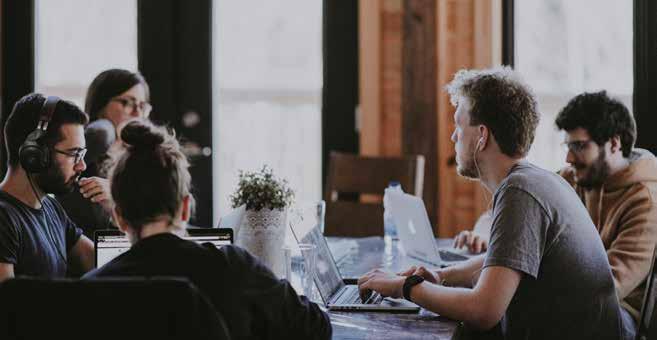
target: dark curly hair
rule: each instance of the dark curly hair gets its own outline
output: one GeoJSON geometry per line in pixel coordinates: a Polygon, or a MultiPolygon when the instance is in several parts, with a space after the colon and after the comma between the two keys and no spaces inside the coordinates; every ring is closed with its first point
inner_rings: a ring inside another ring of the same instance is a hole
{"type": "Polygon", "coordinates": [[[529,151],[535,136],[535,131],[540,119],[534,94],[528,85],[521,80],[518,74],[508,67],[497,67],[492,69],[480,70],[462,70],[457,72],[452,82],[447,85],[447,89],[451,97],[452,104],[457,107],[460,98],[465,97],[469,99],[471,105],[470,118],[470,125],[482,124],[488,127],[495,138],[502,152],[511,157],[524,157],[529,151]]]}
{"type": "Polygon", "coordinates": [[[619,136],[621,141],[621,148],[624,158],[629,156],[636,140],[636,124],[634,118],[625,105],[618,100],[609,97],[605,90],[593,93],[583,93],[573,98],[569,102],[559,113],[555,121],[556,126],[560,130],[571,131],[578,128],[583,128],[589,133],[591,137],[598,145],[602,145],[615,136],[619,136]]]}

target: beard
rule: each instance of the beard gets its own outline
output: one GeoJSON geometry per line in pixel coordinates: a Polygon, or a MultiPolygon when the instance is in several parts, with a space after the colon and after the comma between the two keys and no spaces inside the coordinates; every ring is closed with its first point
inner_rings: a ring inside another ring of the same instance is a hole
{"type": "Polygon", "coordinates": [[[35,176],[35,181],[44,193],[47,193],[57,195],[62,195],[67,194],[73,191],[77,184],[77,178],[81,174],[77,173],[69,179],[66,179],[64,174],[60,168],[53,162],[51,166],[46,171],[35,176]]]}
{"type": "Polygon", "coordinates": [[[464,156],[464,158],[461,158],[461,162],[459,162],[459,156],[456,157],[457,161],[457,174],[464,177],[471,179],[479,179],[480,176],[475,159],[475,149],[474,144],[470,144],[470,146],[464,156]]]}
{"type": "MultiPolygon", "coordinates": [[[[580,179],[578,175],[576,181],[579,186],[587,190],[590,190],[594,188],[600,188],[608,176],[609,174],[609,167],[605,161],[606,156],[606,152],[604,148],[602,148],[599,153],[598,157],[596,159],[592,164],[588,166],[588,170],[586,176],[581,178],[580,179]]],[[[579,164],[574,164],[575,169],[578,171],[581,169],[585,169],[586,167],[579,164]]]]}

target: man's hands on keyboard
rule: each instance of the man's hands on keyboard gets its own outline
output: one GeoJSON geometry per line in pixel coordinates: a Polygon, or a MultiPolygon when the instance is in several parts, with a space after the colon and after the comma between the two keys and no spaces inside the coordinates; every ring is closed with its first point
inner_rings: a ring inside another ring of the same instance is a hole
{"type": "Polygon", "coordinates": [[[383,271],[384,270],[376,269],[369,272],[358,279],[358,284],[361,295],[361,299],[374,291],[386,297],[398,298],[402,297],[402,291],[404,282],[406,277],[383,271]]]}

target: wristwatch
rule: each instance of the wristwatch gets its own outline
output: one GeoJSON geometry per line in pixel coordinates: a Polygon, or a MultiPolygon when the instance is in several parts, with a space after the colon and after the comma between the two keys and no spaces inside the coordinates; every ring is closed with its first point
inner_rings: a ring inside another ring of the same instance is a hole
{"type": "Polygon", "coordinates": [[[412,287],[421,283],[424,282],[424,278],[418,275],[411,275],[406,278],[403,285],[403,296],[406,300],[411,301],[410,292],[412,287]]]}

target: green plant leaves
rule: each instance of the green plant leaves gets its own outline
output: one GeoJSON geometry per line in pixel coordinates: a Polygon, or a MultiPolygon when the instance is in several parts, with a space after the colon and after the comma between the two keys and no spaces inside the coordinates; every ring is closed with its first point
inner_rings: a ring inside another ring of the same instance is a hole
{"type": "Polygon", "coordinates": [[[239,180],[236,192],[230,196],[233,209],[245,204],[247,210],[253,210],[258,211],[264,208],[281,210],[290,205],[294,197],[294,193],[289,187],[287,180],[278,178],[273,174],[273,170],[265,164],[260,171],[251,172],[239,171],[239,180]]]}

